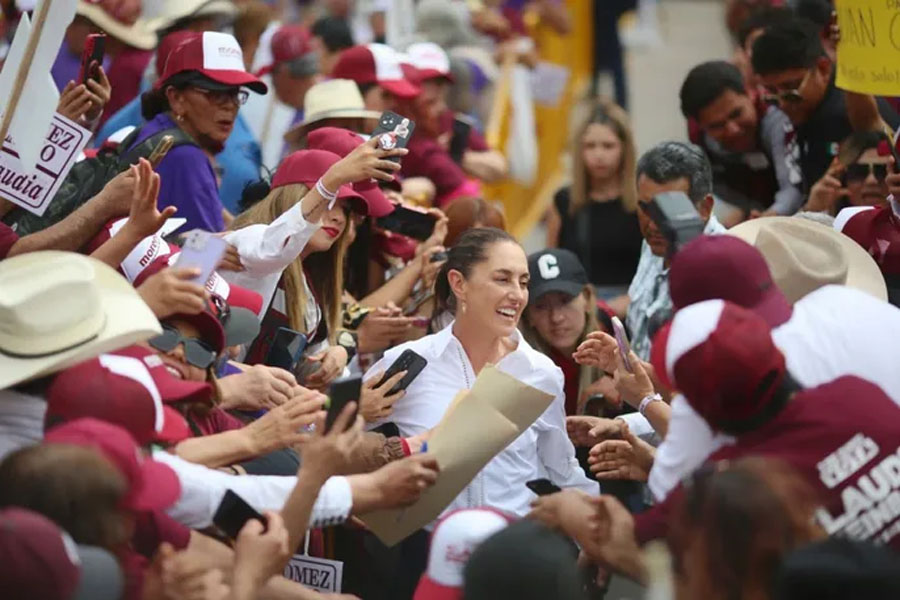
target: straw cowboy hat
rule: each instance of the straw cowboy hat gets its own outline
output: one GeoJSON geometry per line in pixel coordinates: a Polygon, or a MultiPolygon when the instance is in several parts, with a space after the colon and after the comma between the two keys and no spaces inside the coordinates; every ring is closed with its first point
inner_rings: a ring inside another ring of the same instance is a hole
{"type": "Polygon", "coordinates": [[[803,218],[775,216],[749,220],[730,229],[727,233],[754,245],[763,255],[771,271],[773,280],[792,304],[812,291],[829,284],[845,285],[867,293],[881,300],[887,301],[887,291],[884,278],[877,264],[867,252],[850,238],[828,227],[803,218]]]}
{"type": "Polygon", "coordinates": [[[140,20],[141,12],[141,2],[133,0],[116,3],[105,0],[77,0],[76,14],[86,18],[109,35],[137,49],[146,50],[153,49],[157,44],[157,37],[154,31],[148,27],[145,21],[140,20]]]}
{"type": "Polygon", "coordinates": [[[156,31],[167,29],[182,19],[219,16],[233,19],[237,14],[237,8],[231,0],[161,0],[153,9],[145,10],[145,18],[149,29],[156,31]]]}
{"type": "Polygon", "coordinates": [[[95,259],[74,253],[51,251],[40,251],[21,255],[0,262],[0,390],[31,379],[49,374],[106,352],[118,349],[160,334],[161,328],[155,316],[134,288],[112,268],[95,259]]]}
{"type": "Polygon", "coordinates": [[[308,90],[304,100],[304,121],[286,132],[283,139],[288,143],[294,146],[300,143],[307,133],[310,125],[326,119],[345,118],[378,119],[381,114],[376,111],[366,110],[362,96],[356,83],[347,79],[331,79],[317,84],[308,90]]]}

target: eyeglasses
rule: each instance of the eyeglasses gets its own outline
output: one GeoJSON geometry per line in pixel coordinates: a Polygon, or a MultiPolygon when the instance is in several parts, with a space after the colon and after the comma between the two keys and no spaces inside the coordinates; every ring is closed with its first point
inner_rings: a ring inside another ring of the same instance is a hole
{"type": "Polygon", "coordinates": [[[163,333],[149,340],[148,344],[155,349],[167,353],[173,351],[179,344],[183,344],[185,360],[191,365],[204,370],[213,364],[217,354],[210,346],[200,339],[183,336],[174,326],[162,324],[163,333]]]}
{"type": "Polygon", "coordinates": [[[845,185],[849,182],[858,182],[863,181],[872,174],[879,183],[884,182],[889,172],[887,163],[876,163],[862,162],[860,163],[854,163],[847,166],[843,174],[842,178],[845,185]]]}
{"type": "Polygon", "coordinates": [[[780,91],[773,94],[767,93],[763,95],[764,102],[773,106],[778,106],[783,102],[795,104],[802,102],[804,98],[801,91],[806,84],[813,70],[809,69],[797,87],[790,90],[780,91]]]}
{"type": "Polygon", "coordinates": [[[197,87],[193,87],[192,89],[206,96],[212,104],[222,106],[230,103],[239,106],[245,105],[249,98],[249,92],[243,89],[223,90],[217,90],[215,91],[197,87]]]}

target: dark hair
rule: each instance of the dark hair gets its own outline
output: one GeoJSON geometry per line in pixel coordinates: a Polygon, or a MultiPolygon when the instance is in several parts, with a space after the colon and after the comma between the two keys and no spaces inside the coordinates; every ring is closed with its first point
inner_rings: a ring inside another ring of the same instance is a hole
{"type": "Polygon", "coordinates": [[[743,48],[751,34],[760,29],[765,29],[774,24],[791,20],[796,16],[790,8],[782,7],[764,6],[752,12],[741,24],[737,35],[740,47],[743,48]]]}
{"type": "Polygon", "coordinates": [[[716,100],[728,89],[742,95],[748,94],[740,71],[734,64],[724,61],[709,61],[696,66],[689,72],[682,85],[680,92],[681,110],[684,117],[697,119],[698,113],[716,100]]]}
{"type": "Polygon", "coordinates": [[[667,183],[684,178],[689,179],[689,186],[688,195],[694,204],[699,204],[709,195],[713,193],[712,184],[712,172],[710,163],[703,151],[697,145],[683,142],[668,141],[660,143],[649,150],[639,159],[636,170],[636,179],[643,175],[659,184],[667,183]]]}
{"type": "Polygon", "coordinates": [[[449,283],[448,275],[451,269],[461,272],[466,278],[470,275],[474,266],[486,260],[488,248],[493,245],[500,242],[510,242],[518,244],[517,240],[510,234],[498,228],[474,228],[465,232],[449,250],[447,260],[440,269],[435,282],[435,294],[439,310],[446,310],[455,314],[456,306],[456,300],[449,283]]]}
{"type": "Polygon", "coordinates": [[[361,95],[364,97],[368,92],[370,90],[379,84],[376,82],[361,83],[357,82],[357,86],[359,90],[361,95]]]}
{"type": "Polygon", "coordinates": [[[796,18],[788,21],[776,23],[766,28],[765,32],[754,42],[752,54],[752,63],[754,71],[758,74],[763,75],[785,71],[791,69],[810,69],[819,58],[826,56],[819,34],[819,28],[807,19],[796,18]]]}
{"type": "Polygon", "coordinates": [[[891,138],[886,135],[883,131],[870,131],[864,130],[852,132],[841,144],[838,157],[841,162],[846,165],[856,162],[865,151],[876,148],[880,145],[884,144],[885,148],[895,159],[897,158],[891,138]]]}
{"type": "Polygon", "coordinates": [[[141,112],[142,116],[145,120],[149,120],[162,113],[171,110],[166,93],[167,87],[173,87],[177,90],[182,90],[199,82],[201,78],[207,79],[196,71],[184,71],[173,75],[157,88],[155,88],[141,95],[141,112]]]}
{"type": "Polygon", "coordinates": [[[831,0],[796,0],[794,7],[794,11],[797,16],[806,19],[815,24],[821,29],[830,24],[834,8],[831,0]]]}
{"type": "Polygon", "coordinates": [[[356,237],[348,249],[345,264],[345,270],[344,287],[354,298],[361,299],[371,293],[369,277],[369,264],[372,258],[376,254],[373,241],[372,218],[366,218],[356,228],[356,237]]]}
{"type": "Polygon", "coordinates": [[[354,46],[354,42],[352,32],[346,20],[338,17],[323,17],[316,21],[311,28],[312,36],[321,38],[324,45],[330,53],[336,52],[354,46]]]}

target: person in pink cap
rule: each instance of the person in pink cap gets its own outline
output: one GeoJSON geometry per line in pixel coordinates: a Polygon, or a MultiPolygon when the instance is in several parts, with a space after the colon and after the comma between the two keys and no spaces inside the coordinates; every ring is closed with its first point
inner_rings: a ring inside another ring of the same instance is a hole
{"type": "Polygon", "coordinates": [[[432,534],[427,570],[422,576],[416,589],[412,600],[459,600],[463,599],[464,569],[470,556],[481,543],[513,522],[514,518],[499,511],[488,508],[460,509],[449,513],[438,522],[432,534]]]}
{"type": "MultiPolygon", "coordinates": [[[[365,215],[370,209],[369,201],[350,184],[371,179],[390,180],[399,166],[387,157],[406,155],[406,149],[381,150],[374,139],[359,146],[344,158],[323,150],[306,150],[293,153],[282,164],[274,176],[268,194],[238,217],[226,239],[237,247],[242,256],[252,256],[259,269],[246,268],[242,273],[229,274],[229,280],[254,287],[262,294],[268,308],[263,320],[262,332],[247,358],[251,363],[262,361],[267,350],[265,344],[279,327],[287,327],[308,335],[307,370],[315,372],[300,383],[308,387],[321,388],[340,375],[355,348],[355,341],[339,335],[343,282],[344,257],[354,214],[365,215]]],[[[371,209],[377,212],[385,207],[373,205],[371,209]]]]}
{"type": "Polygon", "coordinates": [[[396,111],[399,101],[408,101],[418,96],[421,90],[418,85],[411,82],[403,70],[400,56],[391,46],[374,43],[352,47],[341,52],[330,76],[335,79],[348,79],[357,83],[363,96],[366,109],[380,112],[388,110],[396,111]]]}
{"type": "Polygon", "coordinates": [[[272,36],[270,44],[272,62],[258,71],[256,75],[260,77],[270,74],[275,95],[278,100],[298,111],[302,111],[306,92],[317,82],[319,70],[318,57],[312,44],[309,29],[299,25],[281,25],[272,36]]]}
{"type": "Polygon", "coordinates": [[[198,229],[220,231],[224,229],[223,207],[218,194],[217,178],[211,158],[222,151],[235,125],[239,107],[247,101],[248,93],[245,88],[260,94],[267,93],[267,86],[256,77],[245,71],[242,51],[233,36],[216,32],[205,32],[188,35],[172,50],[153,89],[142,96],[142,114],[147,121],[128,150],[159,132],[171,131],[177,142],[156,168],[161,177],[160,206],[177,206],[180,217],[187,219],[185,230],[198,229]]]}

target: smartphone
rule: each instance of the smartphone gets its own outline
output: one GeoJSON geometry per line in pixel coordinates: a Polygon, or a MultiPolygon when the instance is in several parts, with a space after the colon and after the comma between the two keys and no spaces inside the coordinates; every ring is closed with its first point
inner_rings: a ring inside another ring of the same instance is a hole
{"type": "Polygon", "coordinates": [[[549,479],[541,478],[526,482],[526,486],[534,493],[539,496],[550,495],[562,491],[560,487],[554,484],[549,479]]]}
{"type": "Polygon", "coordinates": [[[170,135],[164,135],[158,144],[153,150],[148,158],[149,161],[153,169],[156,169],[167,153],[173,145],[174,141],[174,137],[170,135]]]}
{"type": "Polygon", "coordinates": [[[194,230],[185,234],[185,241],[175,266],[177,268],[198,268],[202,271],[199,276],[195,277],[192,281],[204,287],[227,250],[227,242],[223,239],[203,230],[194,230]]]}
{"type": "Polygon", "coordinates": [[[386,381],[401,371],[407,372],[401,380],[397,382],[387,395],[392,395],[406,389],[427,365],[427,360],[423,357],[410,349],[407,349],[389,366],[377,387],[379,387],[386,381]]]}
{"type": "Polygon", "coordinates": [[[683,192],[664,192],[655,196],[648,202],[640,202],[641,207],[654,222],[661,233],[668,243],[667,254],[671,257],[689,242],[702,234],[705,224],[698,213],[691,199],[683,192]]]}
{"type": "Polygon", "coordinates": [[[436,252],[430,257],[429,262],[433,263],[438,262],[445,262],[448,258],[448,253],[445,251],[436,252]]]}
{"type": "Polygon", "coordinates": [[[82,53],[79,77],[78,81],[82,83],[86,84],[89,79],[97,80],[97,68],[102,65],[105,53],[105,44],[106,34],[89,34],[86,39],[84,48],[82,53]]]}
{"type": "Polygon", "coordinates": [[[240,531],[249,520],[256,519],[266,525],[265,517],[258,512],[236,493],[229,489],[225,493],[222,500],[213,517],[213,523],[223,532],[233,540],[237,538],[240,531]]]}
{"type": "MultiPolygon", "coordinates": [[[[415,122],[394,112],[388,111],[383,112],[375,129],[372,133],[372,136],[381,136],[379,142],[379,147],[384,150],[406,147],[415,129],[415,122]]],[[[400,162],[400,156],[393,156],[386,159],[396,162],[400,162]]]]}
{"type": "Polygon", "coordinates": [[[453,121],[451,138],[448,151],[452,160],[458,164],[462,163],[464,153],[468,146],[472,124],[466,119],[457,115],[453,121]]]}
{"type": "Polygon", "coordinates": [[[276,332],[272,343],[264,360],[264,364],[268,366],[281,368],[292,373],[299,362],[308,342],[306,335],[289,328],[284,327],[280,327],[276,332]]]}
{"type": "Polygon", "coordinates": [[[376,219],[376,224],[383,229],[422,241],[427,240],[433,232],[437,219],[432,215],[421,210],[401,205],[397,205],[392,213],[376,219]]]}
{"type": "MultiPolygon", "coordinates": [[[[330,384],[328,395],[329,399],[327,408],[326,425],[326,433],[330,430],[337,418],[344,409],[347,404],[351,402],[359,402],[362,383],[362,378],[359,376],[351,376],[336,380],[330,384]]],[[[349,424],[352,425],[358,411],[358,406],[349,424]]]]}
{"type": "Polygon", "coordinates": [[[622,359],[626,369],[629,373],[633,372],[632,366],[629,358],[630,346],[624,327],[621,321],[617,316],[613,316],[611,320],[619,353],[622,359]]]}

